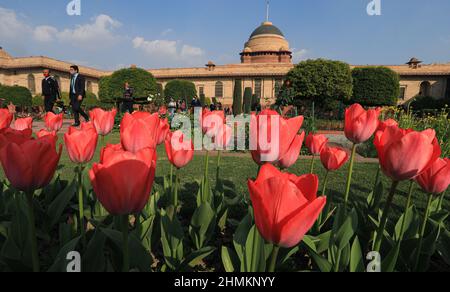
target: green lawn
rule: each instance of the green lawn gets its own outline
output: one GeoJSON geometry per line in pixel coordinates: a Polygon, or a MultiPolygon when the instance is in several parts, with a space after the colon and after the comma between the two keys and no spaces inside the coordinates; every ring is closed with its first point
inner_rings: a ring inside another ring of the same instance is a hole
{"type": "MultiPolygon", "coordinates": [[[[248,196],[247,183],[247,178],[255,178],[258,168],[249,155],[243,154],[238,154],[235,156],[231,156],[222,157],[221,164],[221,176],[228,186],[233,186],[237,194],[247,198],[248,196]]],[[[182,187],[181,194],[182,199],[185,205],[191,205],[195,200],[195,195],[197,191],[197,187],[195,180],[200,178],[203,174],[205,155],[197,154],[188,166],[180,171],[181,183],[182,187]]],[[[368,193],[372,190],[378,167],[378,164],[364,163],[357,163],[354,168],[352,191],[352,200],[366,200],[368,193]]],[[[339,171],[330,175],[327,194],[333,193],[337,201],[342,199],[345,188],[348,164],[339,171]]],[[[397,217],[404,209],[408,193],[409,186],[409,182],[402,182],[395,198],[393,216],[397,217]]],[[[170,172],[170,166],[165,153],[164,146],[158,148],[158,159],[156,177],[156,183],[162,184],[162,177],[170,172]]],[[[64,148],[60,164],[59,171],[63,179],[72,179],[74,176],[73,169],[73,165],[70,161],[64,148]]],[[[299,160],[296,165],[288,170],[297,175],[309,173],[310,160],[299,160]]],[[[426,203],[426,196],[417,186],[414,195],[414,203],[421,209],[425,207],[426,203]]],[[[210,178],[213,186],[215,181],[216,163],[216,158],[214,153],[214,157],[210,157],[210,178]]],[[[106,137],[105,143],[119,143],[119,132],[106,137]]],[[[316,173],[318,173],[320,180],[324,178],[325,172],[320,163],[320,161],[316,161],[316,173]]],[[[99,139],[99,146],[94,161],[98,161],[100,149],[104,145],[99,139]]],[[[387,178],[383,178],[385,189],[389,186],[390,182],[387,178]]],[[[447,199],[444,204],[445,209],[450,209],[450,200],[447,199]]],[[[58,141],[62,142],[62,136],[58,141]]]]}

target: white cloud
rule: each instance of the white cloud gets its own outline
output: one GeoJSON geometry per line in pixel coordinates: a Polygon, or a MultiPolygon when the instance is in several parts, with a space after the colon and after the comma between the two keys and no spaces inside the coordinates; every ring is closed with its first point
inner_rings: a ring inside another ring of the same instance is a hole
{"type": "Polygon", "coordinates": [[[16,13],[12,10],[7,9],[0,7],[0,39],[11,39],[15,40],[16,38],[20,38],[25,35],[29,33],[30,29],[25,23],[18,18],[16,13]]]}
{"type": "Polygon", "coordinates": [[[200,61],[204,57],[205,53],[201,48],[193,46],[187,44],[183,44],[179,41],[163,40],[146,40],[141,37],[135,37],[132,42],[134,48],[142,51],[151,57],[155,58],[168,58],[172,61],[177,62],[181,62],[185,64],[194,64],[200,61]]]}
{"type": "Polygon", "coordinates": [[[43,26],[39,26],[34,29],[33,36],[34,39],[39,42],[49,42],[54,41],[58,31],[55,27],[44,25],[43,26]]]}
{"type": "Polygon", "coordinates": [[[161,33],[162,36],[166,36],[174,32],[174,30],[170,28],[169,28],[165,30],[161,33]]]}
{"type": "Polygon", "coordinates": [[[292,54],[294,63],[296,63],[306,59],[307,54],[309,53],[308,50],[304,49],[296,50],[298,49],[293,49],[293,53],[292,54]]]}

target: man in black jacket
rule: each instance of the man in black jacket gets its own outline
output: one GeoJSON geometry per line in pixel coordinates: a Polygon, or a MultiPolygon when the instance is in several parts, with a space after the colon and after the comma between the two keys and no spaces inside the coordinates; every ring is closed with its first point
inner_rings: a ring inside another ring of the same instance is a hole
{"type": "Polygon", "coordinates": [[[46,68],[43,72],[44,78],[42,81],[42,96],[44,97],[44,101],[45,111],[48,112],[53,112],[54,114],[53,108],[55,103],[57,99],[61,99],[61,97],[59,85],[56,79],[52,76],[50,76],[50,70],[46,68]]]}
{"type": "Polygon", "coordinates": [[[89,121],[89,116],[85,113],[81,107],[82,102],[86,95],[85,84],[85,79],[79,72],[79,67],[73,64],[70,68],[71,79],[70,84],[70,99],[74,116],[75,122],[74,127],[78,127],[80,124],[80,120],[79,115],[81,114],[88,123],[89,121]]]}

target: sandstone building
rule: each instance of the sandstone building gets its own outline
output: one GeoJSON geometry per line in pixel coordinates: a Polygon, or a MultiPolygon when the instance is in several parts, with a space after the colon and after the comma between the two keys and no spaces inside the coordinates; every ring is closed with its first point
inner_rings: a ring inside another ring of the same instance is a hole
{"type": "MultiPolygon", "coordinates": [[[[280,30],[270,22],[265,22],[254,30],[240,54],[241,64],[219,65],[209,62],[204,67],[190,68],[148,69],[163,86],[170,80],[179,79],[192,81],[196,86],[198,94],[203,94],[210,98],[215,97],[225,105],[231,105],[235,81],[242,81],[242,88],[251,87],[261,98],[270,102],[274,100],[286,74],[294,66],[292,62],[292,53],[288,41],[280,30]]],[[[41,90],[42,69],[50,68],[61,85],[62,91],[69,91],[69,75],[68,71],[70,63],[42,56],[38,57],[13,57],[0,47],[0,83],[6,85],[18,85],[28,87],[33,94],[39,94],[41,90]]],[[[450,63],[426,65],[414,57],[405,65],[386,66],[397,72],[401,78],[401,90],[400,103],[420,95],[427,96],[438,99],[450,96],[450,63]]],[[[80,70],[86,77],[88,91],[98,94],[98,83],[101,77],[113,74],[109,72],[81,66],[80,70]]]]}

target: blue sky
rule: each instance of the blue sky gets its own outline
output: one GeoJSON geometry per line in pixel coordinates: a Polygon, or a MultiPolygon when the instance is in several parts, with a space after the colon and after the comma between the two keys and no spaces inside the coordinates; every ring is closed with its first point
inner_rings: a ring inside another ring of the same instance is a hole
{"type": "MultiPolygon", "coordinates": [[[[202,66],[210,59],[218,64],[239,63],[239,54],[252,31],[265,19],[265,0],[82,0],[82,16],[70,16],[66,15],[66,6],[71,0],[0,0],[0,45],[15,56],[43,55],[104,69],[115,69],[135,64],[147,68],[202,66]]],[[[450,62],[450,0],[382,0],[382,15],[369,17],[366,12],[366,7],[371,0],[271,0],[270,19],[283,31],[295,53],[295,61],[308,58],[326,58],[342,60],[354,64],[402,64],[415,55],[427,63],[440,62],[450,62]]]]}

